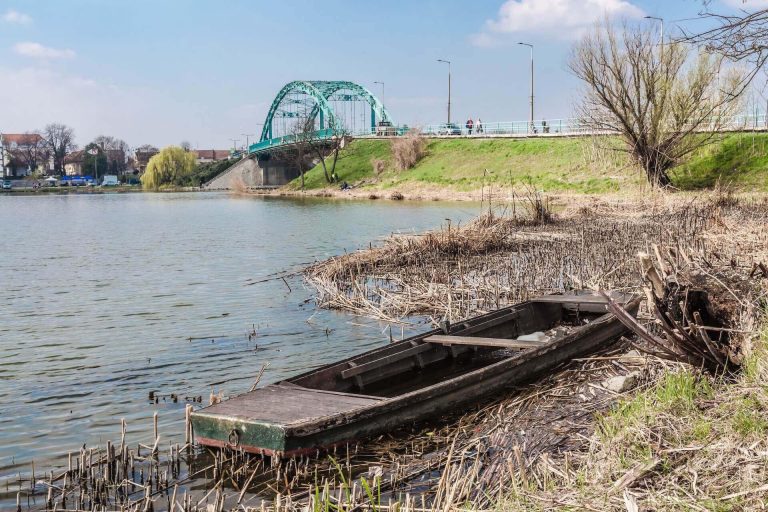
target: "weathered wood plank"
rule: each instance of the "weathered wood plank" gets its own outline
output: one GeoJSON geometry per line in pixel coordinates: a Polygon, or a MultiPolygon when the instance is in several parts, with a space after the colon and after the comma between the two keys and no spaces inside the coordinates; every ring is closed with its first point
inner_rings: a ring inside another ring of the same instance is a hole
{"type": "MultiPolygon", "coordinates": [[[[356,365],[341,371],[342,378],[348,378],[363,374],[371,370],[385,366],[400,360],[408,358],[435,348],[429,344],[417,344],[401,351],[363,364],[356,365]]],[[[416,364],[416,359],[413,363],[416,364]]]]}
{"type": "Polygon", "coordinates": [[[344,412],[381,401],[380,397],[340,393],[282,385],[271,385],[231,398],[203,410],[207,414],[218,415],[279,424],[288,424],[300,421],[308,421],[344,412]]]}
{"type": "Polygon", "coordinates": [[[533,341],[513,340],[507,339],[464,336],[440,335],[433,335],[425,338],[425,342],[446,345],[469,345],[489,347],[507,348],[516,349],[528,349],[542,346],[545,343],[533,341]]]}

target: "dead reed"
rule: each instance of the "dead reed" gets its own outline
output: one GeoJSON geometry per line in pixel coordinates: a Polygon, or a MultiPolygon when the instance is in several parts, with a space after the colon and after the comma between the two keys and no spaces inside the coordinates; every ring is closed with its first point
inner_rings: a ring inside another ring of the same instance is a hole
{"type": "MultiPolygon", "coordinates": [[[[671,207],[629,212],[614,207],[610,215],[599,214],[586,220],[580,215],[563,215],[553,224],[540,224],[535,208],[533,216],[519,208],[507,208],[504,215],[488,213],[463,226],[446,225],[442,229],[420,235],[394,235],[379,246],[333,258],[310,266],[306,271],[307,280],[318,289],[318,303],[323,307],[341,309],[394,322],[410,315],[445,316],[452,321],[526,299],[533,295],[586,287],[624,289],[641,287],[641,278],[636,270],[635,255],[641,251],[650,252],[652,244],[675,246],[680,243],[700,248],[709,254],[721,254],[720,246],[733,242],[720,238],[724,212],[700,201],[671,207]]],[[[756,205],[760,212],[749,214],[731,207],[727,215],[759,215],[766,212],[767,207],[756,205]]]]}
{"type": "Polygon", "coordinates": [[[415,166],[425,155],[426,143],[425,139],[418,130],[411,130],[404,136],[393,139],[391,145],[392,156],[396,169],[402,171],[407,170],[415,166]]]}

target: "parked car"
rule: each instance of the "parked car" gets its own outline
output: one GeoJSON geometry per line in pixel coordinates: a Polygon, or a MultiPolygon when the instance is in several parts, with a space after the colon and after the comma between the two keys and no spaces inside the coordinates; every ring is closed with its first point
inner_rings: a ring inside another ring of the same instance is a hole
{"type": "Polygon", "coordinates": [[[112,186],[118,186],[120,183],[117,176],[115,175],[104,175],[102,181],[101,186],[105,187],[112,186]]]}
{"type": "Polygon", "coordinates": [[[457,124],[453,123],[444,123],[439,126],[437,131],[438,135],[461,135],[462,133],[461,128],[457,124]]]}
{"type": "Polygon", "coordinates": [[[3,190],[8,190],[12,189],[12,182],[9,180],[3,180],[1,186],[3,190]]]}

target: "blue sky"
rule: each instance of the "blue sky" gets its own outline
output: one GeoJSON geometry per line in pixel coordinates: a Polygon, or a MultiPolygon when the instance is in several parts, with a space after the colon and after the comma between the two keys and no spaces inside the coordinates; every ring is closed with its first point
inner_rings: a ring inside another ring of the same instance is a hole
{"type": "MultiPolygon", "coordinates": [[[[199,148],[231,147],[230,139],[244,133],[257,133],[276,92],[287,82],[298,79],[349,79],[380,93],[374,81],[386,82],[386,104],[396,121],[413,125],[440,122],[445,118],[446,70],[436,59],[450,59],[453,64],[453,118],[481,117],[485,122],[527,119],[529,50],[516,44],[520,39],[535,44],[537,118],[552,119],[571,116],[579,85],[565,69],[569,49],[578,36],[605,13],[637,20],[648,14],[665,18],[671,29],[673,21],[692,17],[702,8],[701,0],[282,0],[278,1],[128,0],[0,0],[0,130],[6,133],[32,131],[54,121],[74,126],[80,146],[101,133],[121,137],[134,147],[146,143],[161,146],[187,140],[199,148]]],[[[711,10],[726,12],[746,6],[739,0],[713,0],[711,10]]],[[[746,7],[768,7],[768,0],[747,0],[746,7]]]]}

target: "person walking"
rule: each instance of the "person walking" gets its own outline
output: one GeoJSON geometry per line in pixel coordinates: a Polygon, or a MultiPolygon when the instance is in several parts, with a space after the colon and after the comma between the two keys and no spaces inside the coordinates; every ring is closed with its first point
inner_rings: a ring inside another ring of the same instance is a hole
{"type": "Polygon", "coordinates": [[[475,124],[475,130],[476,134],[480,134],[483,133],[483,127],[481,119],[478,117],[477,121],[475,124]]]}
{"type": "Polygon", "coordinates": [[[472,131],[474,123],[473,122],[472,118],[470,117],[467,121],[465,125],[466,129],[467,129],[468,135],[472,135],[472,131]]]}

